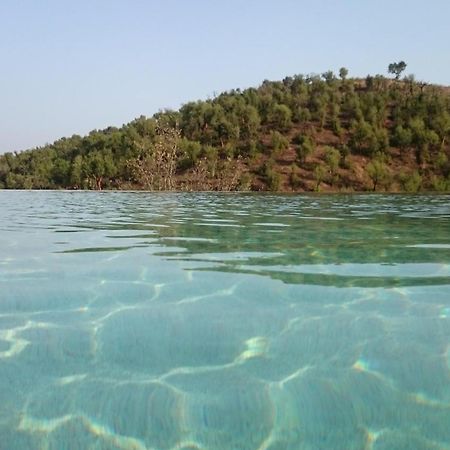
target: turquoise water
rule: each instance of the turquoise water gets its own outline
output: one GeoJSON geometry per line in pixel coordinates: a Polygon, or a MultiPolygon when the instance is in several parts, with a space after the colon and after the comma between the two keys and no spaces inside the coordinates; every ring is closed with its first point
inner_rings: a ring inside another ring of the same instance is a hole
{"type": "Polygon", "coordinates": [[[450,196],[307,196],[64,192],[0,192],[0,450],[161,449],[262,450],[303,449],[450,449],[450,196]]]}

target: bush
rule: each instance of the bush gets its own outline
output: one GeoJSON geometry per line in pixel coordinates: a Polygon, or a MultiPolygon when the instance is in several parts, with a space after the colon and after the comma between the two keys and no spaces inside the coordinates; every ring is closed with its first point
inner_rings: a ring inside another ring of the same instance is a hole
{"type": "Polygon", "coordinates": [[[384,161],[380,158],[376,158],[369,162],[367,166],[367,172],[373,183],[373,191],[376,191],[378,187],[387,187],[390,182],[390,174],[387,166],[384,161]]]}
{"type": "Polygon", "coordinates": [[[408,128],[404,128],[404,127],[400,125],[395,128],[394,134],[392,137],[392,144],[400,148],[406,148],[412,145],[413,136],[412,131],[408,128]]]}
{"type": "Polygon", "coordinates": [[[422,178],[418,172],[416,171],[410,173],[402,172],[399,176],[399,180],[403,190],[407,192],[417,192],[420,190],[422,183],[422,178]]]}
{"type": "Polygon", "coordinates": [[[315,190],[318,192],[320,191],[320,185],[323,180],[325,176],[325,170],[321,164],[318,164],[314,169],[314,178],[316,182],[315,190]]]}
{"type": "Polygon", "coordinates": [[[297,144],[295,149],[297,155],[297,159],[300,163],[304,163],[307,157],[313,153],[315,148],[313,141],[309,136],[306,136],[300,133],[294,138],[294,142],[297,144]]]}
{"type": "Polygon", "coordinates": [[[239,181],[239,188],[237,188],[241,191],[249,191],[251,190],[252,182],[253,181],[252,176],[248,173],[243,173],[239,181]]]}
{"type": "Polygon", "coordinates": [[[267,160],[262,167],[260,172],[264,178],[269,190],[273,191],[277,191],[280,189],[281,181],[281,175],[274,170],[274,161],[271,159],[267,160]]]}
{"type": "Polygon", "coordinates": [[[336,148],[327,146],[326,148],[325,146],[325,160],[329,169],[331,173],[331,174],[335,174],[339,166],[340,158],[341,160],[341,155],[340,153],[336,148]]]}
{"type": "Polygon", "coordinates": [[[289,146],[289,140],[283,135],[280,132],[276,131],[271,131],[271,137],[270,135],[272,148],[274,153],[277,154],[282,151],[288,148],[289,146]]]}
{"type": "Polygon", "coordinates": [[[302,123],[307,122],[311,120],[311,114],[308,108],[304,107],[298,107],[298,108],[294,110],[293,119],[294,121],[298,123],[302,123]]]}
{"type": "Polygon", "coordinates": [[[301,184],[301,180],[300,176],[296,173],[296,166],[294,165],[292,165],[289,180],[290,184],[293,189],[295,189],[299,188],[301,184]]]}
{"type": "Polygon", "coordinates": [[[445,192],[450,191],[450,179],[438,176],[433,176],[431,180],[431,185],[433,190],[438,191],[445,192]]]}
{"type": "Polygon", "coordinates": [[[273,127],[281,131],[286,131],[292,127],[292,112],[288,106],[283,104],[275,104],[271,110],[268,118],[273,127]]]}

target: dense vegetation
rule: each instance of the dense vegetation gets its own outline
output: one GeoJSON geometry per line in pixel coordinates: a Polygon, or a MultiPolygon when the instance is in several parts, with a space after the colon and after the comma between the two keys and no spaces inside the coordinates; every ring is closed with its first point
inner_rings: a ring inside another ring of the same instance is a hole
{"type": "Polygon", "coordinates": [[[380,75],[368,77],[364,80],[347,78],[348,71],[342,67],[338,77],[330,71],[320,75],[286,77],[283,81],[264,81],[260,87],[222,93],[213,99],[187,103],[177,111],[162,111],[149,118],[141,117],[119,128],[111,127],[82,137],[75,135],[36,149],[0,155],[0,188],[50,189],[59,188],[84,189],[215,190],[267,190],[296,191],[315,190],[352,191],[375,190],[406,191],[432,190],[443,191],[450,190],[450,97],[448,89],[416,82],[412,76],[399,80],[406,64],[402,62],[389,65],[389,72],[396,76],[392,80],[380,75]]]}

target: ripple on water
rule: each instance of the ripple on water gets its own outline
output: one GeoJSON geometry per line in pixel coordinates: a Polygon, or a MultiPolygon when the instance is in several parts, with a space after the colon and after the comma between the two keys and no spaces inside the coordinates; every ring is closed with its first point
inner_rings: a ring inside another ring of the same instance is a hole
{"type": "Polygon", "coordinates": [[[49,375],[64,376],[69,375],[74,371],[87,370],[94,358],[92,335],[91,330],[80,327],[72,327],[56,326],[52,324],[33,323],[19,333],[20,339],[24,339],[27,343],[27,345],[20,354],[16,355],[16,363],[29,368],[33,372],[33,376],[42,375],[49,375]]]}
{"type": "Polygon", "coordinates": [[[189,429],[193,430],[193,435],[196,441],[200,442],[207,448],[238,448],[244,450],[258,449],[271,432],[274,424],[274,410],[267,384],[248,377],[235,367],[231,367],[215,372],[172,376],[170,382],[179,389],[186,393],[186,422],[189,429]]]}
{"type": "Polygon", "coordinates": [[[110,316],[104,323],[98,335],[101,348],[100,358],[112,364],[118,364],[125,368],[144,371],[155,376],[164,374],[172,369],[180,367],[225,365],[233,360],[239,352],[241,345],[240,336],[232,330],[244,326],[235,320],[236,314],[225,315],[220,309],[210,309],[207,315],[199,316],[193,308],[173,305],[169,307],[155,305],[154,307],[125,310],[110,316]],[[129,327],[129,323],[133,323],[133,328],[129,327]]]}
{"type": "Polygon", "coordinates": [[[69,442],[74,445],[71,428],[80,426],[84,429],[89,441],[97,438],[107,443],[116,442],[119,448],[131,448],[123,445],[137,445],[137,448],[169,448],[181,437],[184,426],[184,395],[167,386],[156,383],[138,383],[122,381],[106,382],[101,380],[93,381],[84,379],[67,384],[55,386],[48,392],[42,392],[34,396],[27,406],[20,428],[29,432],[50,433],[55,446],[69,442]]]}
{"type": "Polygon", "coordinates": [[[303,450],[446,449],[450,442],[450,370],[448,196],[301,196],[188,194],[20,192],[0,194],[0,249],[4,250],[0,258],[0,446],[6,450],[41,449],[156,450],[303,450]]]}

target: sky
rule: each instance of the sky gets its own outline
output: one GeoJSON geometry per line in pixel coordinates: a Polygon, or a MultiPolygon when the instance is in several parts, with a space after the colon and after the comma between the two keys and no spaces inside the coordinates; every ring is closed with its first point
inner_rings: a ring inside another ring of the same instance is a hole
{"type": "Polygon", "coordinates": [[[351,76],[360,77],[369,74],[386,74],[389,63],[404,60],[408,65],[406,73],[428,82],[450,85],[450,0],[308,0],[158,0],[0,0],[0,153],[42,146],[64,136],[87,134],[90,130],[122,125],[141,115],[150,116],[164,108],[177,109],[188,101],[210,98],[216,94],[230,89],[257,86],[265,79],[278,80],[290,75],[316,73],[347,67],[351,76]]]}

